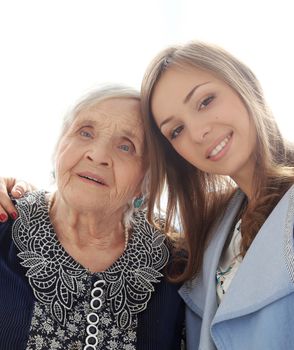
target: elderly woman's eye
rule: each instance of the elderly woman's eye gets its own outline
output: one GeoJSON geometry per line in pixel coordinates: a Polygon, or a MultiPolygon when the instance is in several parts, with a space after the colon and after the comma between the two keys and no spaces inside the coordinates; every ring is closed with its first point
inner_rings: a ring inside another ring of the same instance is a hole
{"type": "Polygon", "coordinates": [[[92,136],[92,135],[89,131],[83,130],[81,130],[80,133],[81,136],[87,138],[91,138],[92,136]]]}
{"type": "Polygon", "coordinates": [[[119,147],[118,148],[124,152],[129,153],[133,152],[134,150],[134,146],[131,144],[124,144],[126,143],[119,145],[119,147]]]}
{"type": "Polygon", "coordinates": [[[130,146],[128,145],[121,145],[120,148],[121,149],[124,151],[128,152],[130,150],[130,146]]]}

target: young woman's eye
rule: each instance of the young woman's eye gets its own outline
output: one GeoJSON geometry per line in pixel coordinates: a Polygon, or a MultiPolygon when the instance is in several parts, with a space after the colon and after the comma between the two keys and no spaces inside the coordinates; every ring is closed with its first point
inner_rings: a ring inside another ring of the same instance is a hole
{"type": "Polygon", "coordinates": [[[199,109],[205,108],[206,107],[214,100],[214,96],[210,96],[206,98],[200,103],[200,107],[199,109]]]}
{"type": "Polygon", "coordinates": [[[178,137],[179,135],[182,131],[184,127],[182,126],[178,126],[178,127],[173,130],[172,129],[171,135],[170,139],[171,137],[171,141],[172,140],[178,137]]]}

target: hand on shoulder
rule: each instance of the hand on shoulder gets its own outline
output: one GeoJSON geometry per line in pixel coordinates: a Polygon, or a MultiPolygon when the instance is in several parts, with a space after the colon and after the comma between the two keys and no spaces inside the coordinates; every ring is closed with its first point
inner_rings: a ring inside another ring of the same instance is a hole
{"type": "Polygon", "coordinates": [[[21,198],[24,194],[24,193],[33,191],[35,188],[34,186],[24,181],[19,180],[15,178],[9,177],[0,177],[0,222],[6,222],[10,216],[14,220],[18,217],[17,211],[10,197],[10,194],[14,198],[21,198]]]}

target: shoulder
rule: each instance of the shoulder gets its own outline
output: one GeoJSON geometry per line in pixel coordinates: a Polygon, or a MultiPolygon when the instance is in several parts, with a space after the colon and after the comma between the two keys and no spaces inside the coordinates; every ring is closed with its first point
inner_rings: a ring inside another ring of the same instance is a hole
{"type": "MultiPolygon", "coordinates": [[[[156,252],[166,257],[164,265],[163,273],[169,280],[177,281],[178,277],[182,274],[185,269],[187,261],[187,257],[186,242],[181,234],[175,231],[166,233],[164,230],[164,220],[157,221],[155,226],[148,221],[146,217],[146,211],[137,211],[133,217],[133,226],[135,233],[139,233],[142,240],[149,245],[153,251],[153,257],[156,252]]],[[[172,283],[173,287],[174,283],[172,283]]]]}
{"type": "Polygon", "coordinates": [[[0,223],[0,251],[1,251],[7,248],[7,244],[11,242],[12,241],[11,236],[11,234],[13,222],[12,220],[8,220],[8,221],[4,223],[0,223]]]}
{"type": "Polygon", "coordinates": [[[23,209],[30,207],[47,207],[46,196],[46,191],[42,190],[38,190],[40,191],[29,192],[25,193],[22,198],[17,199],[13,199],[14,204],[19,208],[25,208],[23,209]]]}
{"type": "Polygon", "coordinates": [[[180,349],[184,323],[185,313],[185,305],[178,292],[179,286],[180,285],[168,282],[164,276],[156,287],[153,294],[145,311],[138,315],[138,328],[137,332],[138,342],[138,349],[156,349],[161,350],[180,349]]]}
{"type": "Polygon", "coordinates": [[[6,277],[11,274],[13,275],[14,273],[19,274],[19,273],[23,274],[23,269],[19,263],[19,260],[17,256],[18,252],[12,237],[12,233],[13,221],[9,220],[8,222],[0,224],[0,273],[1,277],[6,276],[6,277]]]}
{"type": "Polygon", "coordinates": [[[10,218],[7,222],[1,223],[0,224],[0,231],[1,233],[5,232],[10,229],[11,229],[11,227],[13,222],[10,218]]]}
{"type": "Polygon", "coordinates": [[[131,220],[132,226],[133,236],[140,240],[144,243],[148,242],[154,248],[163,247],[167,248],[167,237],[163,231],[160,226],[156,226],[149,222],[147,219],[146,211],[144,210],[142,211],[140,210],[135,212],[131,220]]]}

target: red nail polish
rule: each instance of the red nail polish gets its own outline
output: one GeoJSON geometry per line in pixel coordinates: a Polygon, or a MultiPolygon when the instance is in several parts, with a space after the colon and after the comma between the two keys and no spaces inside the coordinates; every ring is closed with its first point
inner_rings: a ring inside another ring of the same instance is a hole
{"type": "Polygon", "coordinates": [[[19,215],[15,212],[13,212],[10,214],[13,220],[15,220],[18,216],[19,215]]]}
{"type": "Polygon", "coordinates": [[[7,215],[2,213],[1,215],[0,213],[0,220],[1,222],[5,222],[7,219],[8,218],[7,215]]]}

